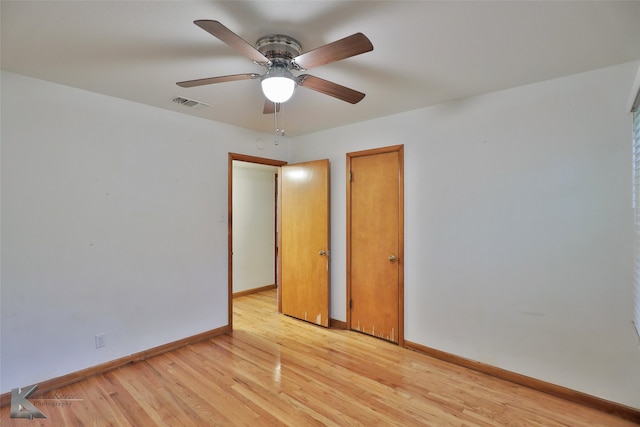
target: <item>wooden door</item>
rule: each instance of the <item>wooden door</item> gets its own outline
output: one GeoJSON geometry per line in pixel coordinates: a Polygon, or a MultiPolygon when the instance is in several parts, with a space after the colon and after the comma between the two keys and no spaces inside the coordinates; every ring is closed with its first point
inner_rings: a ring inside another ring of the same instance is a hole
{"type": "Polygon", "coordinates": [[[329,327],[329,160],[318,160],[304,163],[281,166],[279,185],[280,210],[279,221],[279,255],[278,260],[280,264],[279,304],[281,313],[325,327],[329,327]]]}
{"type": "Polygon", "coordinates": [[[392,147],[347,154],[348,189],[347,262],[348,325],[352,329],[403,345],[403,169],[403,146],[392,147]]]}

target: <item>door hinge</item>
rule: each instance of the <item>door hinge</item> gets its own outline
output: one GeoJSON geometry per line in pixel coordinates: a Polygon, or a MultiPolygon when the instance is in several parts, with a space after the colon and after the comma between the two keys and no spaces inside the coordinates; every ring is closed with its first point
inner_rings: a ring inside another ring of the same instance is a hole
{"type": "Polygon", "coordinates": [[[353,303],[352,299],[350,299],[349,302],[349,308],[352,309],[353,303]]]}
{"type": "Polygon", "coordinates": [[[352,182],[353,178],[352,172],[350,170],[349,175],[349,182],[352,182]]]}

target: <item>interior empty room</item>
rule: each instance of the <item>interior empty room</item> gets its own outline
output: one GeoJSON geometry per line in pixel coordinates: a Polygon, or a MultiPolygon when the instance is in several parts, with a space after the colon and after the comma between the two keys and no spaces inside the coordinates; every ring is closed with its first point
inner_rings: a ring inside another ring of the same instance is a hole
{"type": "Polygon", "coordinates": [[[640,159],[640,1],[492,1],[0,1],[0,140],[1,144],[0,419],[1,425],[632,425],[640,423],[640,159]],[[289,85],[290,99],[272,97],[267,84],[281,78],[289,85]]]}

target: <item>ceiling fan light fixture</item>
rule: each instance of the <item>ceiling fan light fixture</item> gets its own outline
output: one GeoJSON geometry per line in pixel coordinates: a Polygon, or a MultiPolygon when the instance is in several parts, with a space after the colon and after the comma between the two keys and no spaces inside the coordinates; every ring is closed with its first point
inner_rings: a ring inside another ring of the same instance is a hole
{"type": "Polygon", "coordinates": [[[341,85],[307,74],[293,76],[291,69],[299,72],[345,59],[373,50],[373,46],[368,38],[362,33],[356,33],[352,35],[303,53],[301,44],[290,36],[279,34],[272,34],[258,38],[255,47],[218,21],[204,19],[193,21],[196,25],[220,40],[254,63],[267,69],[266,74],[249,73],[229,75],[177,82],[178,86],[186,88],[225,82],[260,78],[262,91],[267,100],[264,105],[263,114],[270,114],[278,112],[281,104],[289,100],[295,91],[297,85],[354,104],[362,100],[365,94],[341,85]]]}
{"type": "Polygon", "coordinates": [[[287,68],[283,65],[276,64],[262,77],[261,82],[262,91],[268,100],[275,103],[282,103],[288,101],[293,95],[296,85],[296,79],[287,68]]]}

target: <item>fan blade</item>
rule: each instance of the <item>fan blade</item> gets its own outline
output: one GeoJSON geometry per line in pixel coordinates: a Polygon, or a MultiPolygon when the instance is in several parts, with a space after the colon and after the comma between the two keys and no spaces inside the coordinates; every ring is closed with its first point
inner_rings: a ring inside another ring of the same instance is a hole
{"type": "Polygon", "coordinates": [[[260,75],[255,73],[248,73],[244,74],[240,74],[221,76],[185,81],[176,83],[177,85],[185,88],[205,85],[225,82],[243,80],[253,79],[261,77],[260,75]]]}
{"type": "Polygon", "coordinates": [[[267,58],[254,47],[222,24],[220,22],[211,20],[195,20],[195,24],[219,39],[231,47],[244,56],[258,64],[265,65],[270,64],[270,60],[267,58]]]}
{"type": "Polygon", "coordinates": [[[265,102],[263,110],[263,114],[274,114],[274,112],[280,112],[280,103],[276,103],[272,102],[265,98],[265,102]]]}
{"type": "Polygon", "coordinates": [[[350,103],[355,104],[362,100],[365,96],[365,94],[341,85],[316,77],[306,74],[298,76],[299,85],[334,97],[350,103]]]}
{"type": "Polygon", "coordinates": [[[294,58],[292,62],[302,69],[308,69],[326,64],[364,53],[373,50],[373,46],[368,38],[363,33],[357,33],[352,35],[302,54],[294,58]]]}

